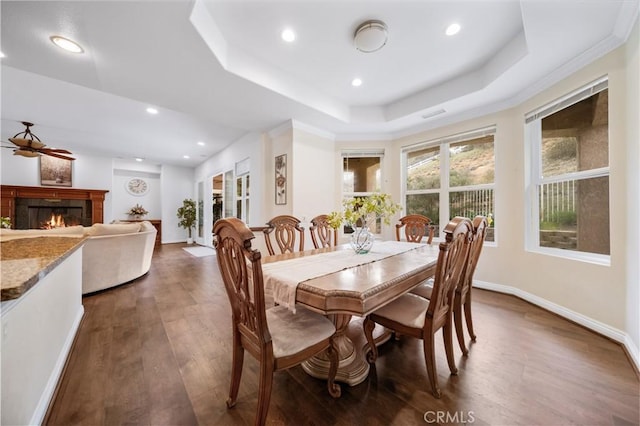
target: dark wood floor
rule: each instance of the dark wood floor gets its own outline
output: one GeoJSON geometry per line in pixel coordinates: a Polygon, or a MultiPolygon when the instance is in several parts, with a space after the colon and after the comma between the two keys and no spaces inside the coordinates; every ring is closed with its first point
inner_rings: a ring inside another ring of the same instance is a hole
{"type": "MultiPolygon", "coordinates": [[[[418,425],[439,423],[450,424],[466,422],[482,425],[639,425],[639,381],[620,345],[514,297],[475,289],[474,317],[478,338],[466,359],[456,350],[459,376],[449,376],[441,338],[436,349],[438,373],[443,396],[439,401],[430,394],[420,341],[405,338],[382,345],[378,362],[366,381],[355,387],[342,386],[342,397],[334,401],[327,393],[325,383],[306,375],[300,367],[275,374],[268,423],[286,425],[418,425]]],[[[51,425],[110,425],[133,424],[160,425],[253,425],[256,406],[258,362],[246,355],[238,403],[233,409],[226,409],[231,359],[230,310],[214,257],[195,257],[182,250],[182,244],[170,244],[156,249],[150,273],[134,282],[84,298],[85,314],[67,369],[47,419],[51,425]]],[[[363,343],[359,318],[350,325],[352,334],[363,343]]]]}

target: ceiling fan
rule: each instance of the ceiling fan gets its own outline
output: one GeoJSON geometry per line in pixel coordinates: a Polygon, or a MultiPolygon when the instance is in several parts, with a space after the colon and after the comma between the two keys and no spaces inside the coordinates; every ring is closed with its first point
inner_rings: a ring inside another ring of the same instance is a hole
{"type": "Polygon", "coordinates": [[[22,123],[26,128],[24,131],[19,133],[8,139],[15,146],[3,146],[3,148],[13,148],[14,154],[26,157],[37,157],[43,154],[54,157],[72,161],[76,159],[74,158],[63,154],[73,154],[69,151],[64,149],[58,149],[46,148],[45,144],[41,142],[39,138],[31,132],[30,128],[34,124],[29,122],[23,121],[22,123]]]}

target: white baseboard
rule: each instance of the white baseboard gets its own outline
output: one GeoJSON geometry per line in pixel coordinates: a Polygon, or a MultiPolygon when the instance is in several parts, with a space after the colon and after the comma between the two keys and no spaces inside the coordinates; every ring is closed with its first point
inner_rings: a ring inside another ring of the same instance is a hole
{"type": "Polygon", "coordinates": [[[72,326],[66,338],[62,349],[59,355],[54,368],[49,378],[46,386],[41,395],[40,399],[29,423],[33,425],[41,425],[46,414],[57,385],[59,381],[68,357],[81,321],[84,314],[84,306],[80,305],[72,326]]]}
{"type": "Polygon", "coordinates": [[[631,339],[629,335],[625,333],[625,340],[623,343],[629,355],[636,366],[636,370],[640,372],[640,350],[631,339]]]}
{"type": "Polygon", "coordinates": [[[163,240],[162,239],[161,244],[168,244],[181,243],[185,243],[188,241],[185,239],[179,239],[177,240],[163,240]]]}
{"type": "Polygon", "coordinates": [[[473,287],[489,290],[501,293],[513,295],[542,308],[568,319],[593,331],[609,338],[623,345],[629,355],[637,370],[640,370],[640,351],[626,332],[617,329],[579,313],[517,288],[483,281],[474,280],[473,287]]]}

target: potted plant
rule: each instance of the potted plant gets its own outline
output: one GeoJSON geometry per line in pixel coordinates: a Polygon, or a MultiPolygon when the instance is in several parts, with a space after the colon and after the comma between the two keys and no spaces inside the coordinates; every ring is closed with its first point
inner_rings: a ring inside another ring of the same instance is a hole
{"type": "Polygon", "coordinates": [[[192,232],[192,228],[194,227],[196,220],[196,204],[194,200],[190,199],[184,199],[182,207],[178,208],[177,212],[177,216],[180,220],[178,224],[182,227],[188,230],[188,235],[187,244],[193,244],[192,232]]]}

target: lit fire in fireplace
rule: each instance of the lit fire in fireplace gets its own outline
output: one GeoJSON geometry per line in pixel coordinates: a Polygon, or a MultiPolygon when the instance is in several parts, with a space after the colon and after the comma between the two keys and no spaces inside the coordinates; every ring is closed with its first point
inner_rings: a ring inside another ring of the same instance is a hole
{"type": "Polygon", "coordinates": [[[65,223],[63,216],[59,214],[52,214],[50,219],[43,224],[42,229],[50,229],[64,227],[66,226],[65,223]]]}

